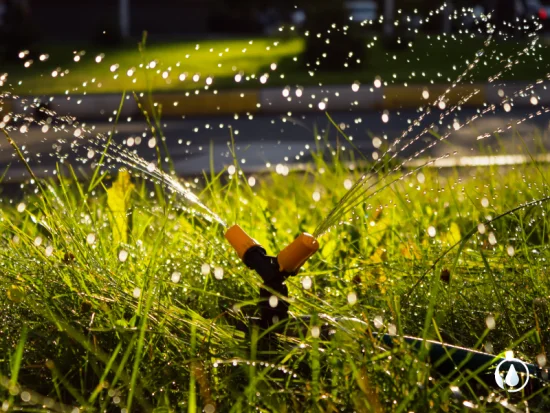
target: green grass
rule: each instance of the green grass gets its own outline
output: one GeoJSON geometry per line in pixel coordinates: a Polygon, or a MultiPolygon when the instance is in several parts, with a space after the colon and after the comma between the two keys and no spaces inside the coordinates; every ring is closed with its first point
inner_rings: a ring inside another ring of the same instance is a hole
{"type": "MultiPolygon", "coordinates": [[[[338,147],[329,148],[312,136],[312,164],[304,171],[292,171],[287,177],[274,172],[245,176],[234,159],[235,175],[210,173],[179,188],[175,177],[147,171],[150,166],[126,154],[110,137],[94,136],[72,119],[56,118],[52,125],[70,130],[80,128],[89,139],[76,141],[95,150],[94,160],[105,160],[110,169],[95,168],[83,181],[65,162],[54,179],[26,183],[17,194],[0,196],[0,398],[3,410],[108,411],[271,411],[377,411],[464,411],[464,400],[483,411],[508,411],[474,373],[463,372],[441,377],[424,356],[403,344],[390,350],[373,338],[372,332],[392,332],[428,338],[499,354],[507,350],[534,363],[547,355],[550,340],[549,227],[549,165],[532,163],[514,167],[404,170],[386,155],[375,166],[358,157],[343,136],[338,147]],[[254,316],[261,279],[242,264],[223,236],[225,228],[208,220],[182,196],[187,186],[227,224],[237,223],[274,255],[302,232],[319,234],[320,249],[288,283],[296,332],[266,344],[265,333],[252,328],[248,316],[254,316]],[[119,166],[131,167],[132,183],[116,176],[119,166]],[[322,325],[337,332],[329,339],[312,334],[322,325]],[[344,200],[350,184],[359,182],[344,200]]],[[[157,75],[181,60],[180,70],[210,75],[214,64],[223,63],[212,87],[232,85],[233,68],[260,72],[276,58],[285,79],[272,75],[275,84],[308,79],[302,69],[291,72],[288,57],[300,52],[301,40],[281,40],[276,52],[264,53],[273,39],[258,39],[248,46],[248,41],[213,42],[194,50],[194,44],[185,45],[195,66],[186,63],[180,45],[151,45],[141,54],[133,48],[106,57],[103,64],[90,63],[96,52],[88,51],[57,84],[30,75],[43,69],[34,66],[21,87],[53,89],[62,86],[71,92],[91,75],[111,90],[173,88],[157,75]],[[159,64],[146,79],[140,71],[135,84],[113,79],[108,66],[118,62],[121,71],[157,59],[159,64]],[[224,61],[216,53],[231,44],[224,61]]],[[[391,63],[400,76],[424,66],[427,78],[437,76],[438,66],[425,63],[443,61],[453,79],[465,69],[465,54],[475,56],[480,40],[464,40],[438,49],[419,40],[407,65],[391,63]],[[453,58],[463,66],[452,69],[453,58]]],[[[479,64],[463,81],[485,78],[506,63],[494,57],[513,55],[521,62],[503,76],[542,77],[545,50],[534,46],[527,55],[517,56],[519,44],[489,44],[479,64]]],[[[372,68],[360,73],[370,82],[375,74],[388,73],[383,50],[374,46],[372,68]]],[[[148,120],[150,132],[162,143],[158,113],[148,120]]],[[[542,391],[527,401],[532,411],[550,399],[542,391]]],[[[516,397],[510,403],[525,409],[526,400],[516,397]]],[[[28,117],[24,121],[42,126],[47,121],[28,117]]],[[[161,148],[156,148],[160,165],[166,163],[161,148]]],[[[60,48],[45,65],[64,55],[60,48]]],[[[545,136],[520,137],[539,141],[545,136]]]]}
{"type": "MultiPolygon", "coordinates": [[[[321,248],[289,283],[292,315],[313,315],[300,334],[273,342],[269,355],[257,334],[242,334],[235,326],[254,313],[260,278],[242,264],[222,236],[224,229],[182,209],[184,200],[135,176],[121,215],[108,206],[106,189],[112,187],[111,173],[96,176],[90,186],[68,176],[29,188],[21,199],[3,196],[0,214],[0,397],[7,409],[43,410],[28,403],[30,397],[41,405],[60,403],[87,411],[212,411],[329,411],[460,411],[466,399],[483,411],[509,411],[488,395],[494,391],[461,375],[442,377],[419,355],[404,345],[391,350],[377,343],[369,333],[393,331],[498,353],[512,349],[517,356],[535,362],[538,355],[548,354],[550,312],[548,275],[549,205],[546,201],[519,208],[523,204],[548,197],[549,165],[530,165],[459,170],[426,169],[404,176],[401,171],[374,174],[375,190],[398,178],[375,196],[364,200],[319,239],[321,248]],[[330,340],[314,337],[310,330],[326,322],[337,332],[330,340]],[[340,316],[364,320],[364,325],[336,320],[340,316]],[[491,331],[485,323],[490,315],[497,320],[491,331]],[[459,386],[463,399],[455,397],[451,386],[459,386]],[[306,290],[301,283],[310,276],[313,286],[306,290]],[[223,269],[223,280],[214,276],[216,269],[223,269]],[[119,259],[122,250],[129,254],[124,262],[119,259]],[[427,232],[431,226],[437,231],[433,237],[427,232]],[[321,322],[321,313],[333,318],[321,322]],[[125,228],[126,243],[118,229],[125,228]],[[477,230],[484,221],[485,231],[477,230]]],[[[348,151],[335,150],[327,163],[319,147],[313,151],[314,163],[304,172],[257,175],[254,187],[238,169],[236,174],[207,175],[200,183],[188,183],[201,200],[229,224],[238,223],[274,255],[303,231],[312,233],[345,194],[345,180],[358,181],[364,168],[350,167],[348,151]],[[320,193],[320,201],[314,201],[313,192],[320,193]]],[[[537,403],[548,401],[548,394],[539,394],[537,403]]],[[[525,407],[517,398],[509,402],[525,407]]]]}
{"type": "Polygon", "coordinates": [[[27,70],[22,66],[29,58],[22,59],[20,63],[5,66],[3,71],[9,74],[5,87],[12,88],[17,93],[26,95],[88,93],[118,93],[124,90],[145,91],[186,91],[205,88],[207,77],[213,78],[209,90],[233,88],[252,88],[289,85],[350,84],[357,81],[370,85],[378,75],[390,85],[450,83],[476,58],[476,52],[484,48],[486,54],[475,73],[467,77],[466,81],[485,82],[508,62],[518,59],[523,63],[504,73],[501,80],[533,81],[548,71],[549,50],[540,42],[525,56],[518,56],[531,39],[503,40],[496,37],[488,47],[484,47],[485,38],[459,34],[449,36],[434,36],[418,35],[402,42],[407,45],[403,51],[388,51],[382,45],[379,37],[372,35],[365,40],[367,47],[367,61],[358,69],[345,68],[340,72],[321,72],[305,67],[300,58],[305,43],[299,38],[258,38],[242,40],[221,40],[151,44],[141,54],[136,44],[117,49],[102,50],[95,47],[38,45],[33,52],[33,63],[27,70]],[[238,83],[233,79],[238,72],[244,74],[243,80],[238,83]],[[48,53],[49,59],[44,62],[39,61],[39,54],[48,53]],[[259,79],[265,73],[269,74],[268,81],[263,85],[259,79]],[[151,61],[157,62],[154,68],[144,69],[151,61]],[[105,55],[100,64],[95,62],[96,56],[105,55]],[[83,53],[78,63],[73,60],[75,55],[83,53]],[[201,76],[196,83],[191,78],[196,74],[201,76]],[[179,81],[180,74],[186,74],[186,80],[179,81]],[[111,72],[112,65],[118,65],[116,72],[111,72]],[[272,62],[277,64],[276,71],[271,69],[272,62]],[[54,70],[59,74],[52,78],[54,70]],[[126,73],[133,69],[131,76],[126,73]]]}

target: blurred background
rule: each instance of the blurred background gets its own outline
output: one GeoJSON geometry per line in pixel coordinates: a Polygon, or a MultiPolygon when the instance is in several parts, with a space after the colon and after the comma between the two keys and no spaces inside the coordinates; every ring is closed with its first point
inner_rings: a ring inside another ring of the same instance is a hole
{"type": "MultiPolygon", "coordinates": [[[[547,116],[533,116],[530,112],[550,103],[550,90],[538,80],[548,77],[550,57],[547,41],[550,0],[383,0],[98,0],[91,2],[60,0],[0,0],[0,88],[19,98],[6,100],[0,121],[14,126],[13,134],[33,152],[52,147],[46,138],[58,139],[58,131],[26,125],[30,113],[38,120],[49,117],[46,109],[84,121],[93,121],[97,132],[110,132],[115,114],[120,114],[117,139],[145,158],[153,155],[141,109],[129,92],[151,93],[150,104],[161,113],[168,152],[174,157],[178,174],[201,174],[212,160],[206,143],[213,143],[213,168],[221,171],[232,159],[227,143],[233,132],[240,145],[236,149],[244,167],[254,169],[311,161],[308,149],[314,135],[330,136],[332,148],[339,145],[335,125],[355,139],[356,146],[367,158],[377,160],[380,142],[392,142],[420,118],[424,123],[408,152],[422,149],[435,139],[432,134],[453,133],[452,145],[431,147],[422,154],[439,157],[451,153],[474,155],[479,148],[478,138],[499,132],[499,138],[486,138],[481,142],[496,153],[505,146],[508,154],[522,151],[507,125],[512,124],[525,136],[545,136],[550,127],[547,116]],[[430,114],[418,114],[430,106],[436,109],[430,114]],[[146,31],[146,44],[137,48],[146,31]],[[335,122],[328,121],[325,111],[329,111],[335,122]],[[124,105],[118,110],[124,94],[124,105]]],[[[0,165],[12,159],[13,151],[0,145],[0,165]]],[[[44,172],[52,168],[41,158],[44,172]]]]}
{"type": "MultiPolygon", "coordinates": [[[[390,37],[402,35],[401,31],[416,27],[425,32],[441,32],[445,33],[472,28],[476,21],[475,17],[487,13],[492,13],[492,22],[508,22],[536,17],[545,25],[550,12],[550,0],[448,0],[440,11],[432,0],[257,0],[155,0],[98,0],[91,2],[60,0],[41,1],[35,0],[0,0],[0,35],[3,59],[16,59],[18,50],[30,47],[37,42],[67,42],[84,41],[104,46],[115,45],[140,37],[145,29],[154,38],[166,40],[188,38],[217,38],[221,36],[268,35],[283,35],[286,30],[302,33],[309,31],[323,32],[333,24],[350,26],[350,30],[366,21],[372,22],[368,26],[368,31],[384,33],[387,43],[391,45],[390,37]],[[472,10],[469,14],[455,13],[465,9],[472,10]],[[454,13],[458,17],[449,19],[454,13]]],[[[333,42],[334,49],[338,49],[337,42],[333,42]]]]}

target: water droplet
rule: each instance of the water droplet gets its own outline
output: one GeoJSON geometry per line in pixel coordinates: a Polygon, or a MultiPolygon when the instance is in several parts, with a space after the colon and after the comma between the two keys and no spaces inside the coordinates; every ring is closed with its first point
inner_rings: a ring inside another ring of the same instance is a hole
{"type": "Polygon", "coordinates": [[[269,303],[270,307],[274,308],[277,307],[278,303],[278,297],[274,296],[276,295],[271,295],[269,299],[269,303]]]}
{"type": "Polygon", "coordinates": [[[217,280],[221,280],[223,279],[224,271],[222,267],[216,267],[214,270],[214,276],[217,280]]]}
{"type": "Polygon", "coordinates": [[[494,316],[490,315],[486,318],[486,320],[485,321],[488,329],[491,330],[495,329],[496,327],[496,322],[494,316]]]}
{"type": "Polygon", "coordinates": [[[248,178],[248,183],[250,187],[254,187],[256,183],[256,181],[255,177],[252,176],[248,178]]]}
{"type": "Polygon", "coordinates": [[[436,236],[436,231],[435,227],[431,226],[430,226],[427,231],[429,236],[433,238],[434,237],[436,236]]]}
{"type": "Polygon", "coordinates": [[[135,288],[134,289],[132,294],[134,298],[139,298],[141,294],[141,289],[137,287],[135,288]]]}
{"type": "Polygon", "coordinates": [[[181,273],[176,271],[177,272],[173,272],[171,276],[171,281],[174,283],[178,283],[180,281],[181,277],[181,273]]]}
{"type": "MultiPolygon", "coordinates": [[[[360,83],[358,82],[354,82],[351,86],[353,92],[358,92],[360,88],[360,83]]],[[[376,84],[376,79],[375,81],[375,86],[376,84]]]]}
{"type": "Polygon", "coordinates": [[[388,333],[391,335],[396,335],[397,333],[397,329],[396,325],[392,324],[389,324],[388,329],[388,333]]]}
{"type": "Polygon", "coordinates": [[[376,316],[374,319],[374,324],[375,328],[380,329],[382,326],[383,328],[383,317],[381,316],[376,316]]]}
{"type": "Polygon", "coordinates": [[[515,254],[515,250],[513,246],[512,245],[508,245],[510,246],[507,246],[507,254],[511,257],[513,257],[515,254]]]}
{"type": "Polygon", "coordinates": [[[312,281],[311,277],[307,276],[305,276],[302,280],[302,285],[304,289],[309,290],[312,286],[312,281]]]}
{"type": "Polygon", "coordinates": [[[95,243],[96,237],[94,233],[89,233],[87,236],[86,240],[89,245],[93,245],[95,243]]]}
{"type": "Polygon", "coordinates": [[[491,245],[495,245],[497,242],[497,240],[495,234],[492,232],[490,232],[488,236],[488,240],[491,245]]]}
{"type": "Polygon", "coordinates": [[[479,223],[481,224],[478,224],[477,228],[479,233],[481,234],[485,234],[486,230],[486,228],[484,224],[483,223],[479,223]]]}
{"type": "Polygon", "coordinates": [[[537,363],[541,368],[546,366],[547,362],[547,358],[546,355],[541,353],[542,354],[537,355],[536,359],[537,361],[537,363]]]}
{"type": "Polygon", "coordinates": [[[24,203],[19,203],[17,207],[17,211],[20,213],[24,212],[26,208],[26,204],[24,203]]]}
{"type": "Polygon", "coordinates": [[[37,236],[34,240],[34,245],[38,247],[39,246],[40,246],[42,242],[42,238],[39,236],[37,236]]]}
{"type": "Polygon", "coordinates": [[[354,292],[350,292],[347,297],[348,302],[350,305],[354,305],[357,301],[357,294],[354,292]]]}
{"type": "Polygon", "coordinates": [[[124,262],[127,260],[129,254],[128,253],[126,250],[121,250],[118,255],[118,257],[119,261],[124,262]]]}
{"type": "Polygon", "coordinates": [[[320,328],[317,326],[313,326],[311,329],[311,336],[314,338],[318,338],[320,335],[320,328]]]}
{"type": "Polygon", "coordinates": [[[231,175],[235,174],[236,170],[236,167],[234,165],[230,165],[227,170],[229,175],[231,175]]]}
{"type": "Polygon", "coordinates": [[[312,197],[315,202],[319,202],[321,198],[321,194],[317,191],[315,191],[314,193],[313,191],[312,197]]]}
{"type": "Polygon", "coordinates": [[[489,205],[489,201],[485,196],[481,201],[481,205],[485,208],[487,208],[489,205]]]}
{"type": "Polygon", "coordinates": [[[45,249],[45,253],[46,257],[50,257],[53,253],[54,248],[52,248],[54,247],[50,245],[45,249]]]}
{"type": "Polygon", "coordinates": [[[203,263],[201,267],[201,271],[202,275],[208,275],[210,272],[210,265],[206,263],[203,263]]]}

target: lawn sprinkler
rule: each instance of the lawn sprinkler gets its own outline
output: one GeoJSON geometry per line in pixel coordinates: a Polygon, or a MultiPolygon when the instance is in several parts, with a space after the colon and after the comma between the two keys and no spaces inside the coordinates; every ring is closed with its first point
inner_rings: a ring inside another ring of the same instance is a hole
{"type": "MultiPolygon", "coordinates": [[[[290,276],[296,275],[300,268],[320,248],[316,237],[306,233],[302,233],[276,256],[269,256],[264,248],[236,224],[226,231],[225,236],[246,266],[259,274],[263,281],[264,287],[260,289],[260,301],[258,305],[260,316],[259,327],[264,330],[281,332],[288,315],[289,304],[276,296],[288,297],[288,289],[285,282],[290,276]]],[[[405,343],[415,351],[421,353],[427,350],[428,359],[440,374],[447,376],[458,374],[465,376],[476,370],[478,379],[494,389],[503,388],[503,380],[498,378],[499,369],[509,372],[513,365],[513,370],[531,378],[523,391],[527,395],[538,393],[549,384],[550,371],[533,364],[525,363],[516,359],[508,360],[504,358],[470,349],[415,337],[372,333],[380,343],[391,349],[405,343]]],[[[322,328],[321,335],[325,340],[330,338],[329,328],[322,328]]],[[[276,339],[273,335],[267,333],[264,337],[269,341],[276,339]]],[[[362,320],[348,319],[363,324],[362,320]]],[[[305,316],[301,319],[308,320],[310,316],[305,316]]],[[[319,315],[322,320],[324,315],[319,315]]],[[[328,327],[327,323],[322,327],[328,327]]]]}
{"type": "Polygon", "coordinates": [[[266,250],[237,225],[233,225],[226,231],[225,236],[246,266],[258,273],[262,279],[265,287],[260,289],[260,327],[267,329],[287,319],[289,305],[286,301],[280,300],[274,293],[284,297],[288,297],[288,289],[285,282],[288,277],[295,275],[302,266],[319,248],[318,242],[312,235],[305,233],[301,234],[275,257],[267,255],[266,250]]]}

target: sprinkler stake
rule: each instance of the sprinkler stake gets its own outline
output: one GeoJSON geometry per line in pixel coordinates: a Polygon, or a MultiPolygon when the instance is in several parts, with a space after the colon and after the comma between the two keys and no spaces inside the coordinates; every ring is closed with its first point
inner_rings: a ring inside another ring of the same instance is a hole
{"type": "Polygon", "coordinates": [[[288,297],[288,289],[285,283],[287,278],[296,274],[300,268],[320,247],[317,241],[311,234],[303,233],[279,253],[277,257],[267,255],[266,250],[236,224],[227,230],[225,236],[247,267],[257,272],[262,279],[264,284],[268,289],[260,288],[260,295],[261,300],[259,304],[261,319],[260,327],[266,329],[288,318],[288,309],[289,305],[286,301],[280,300],[272,292],[284,297],[288,297]]]}

